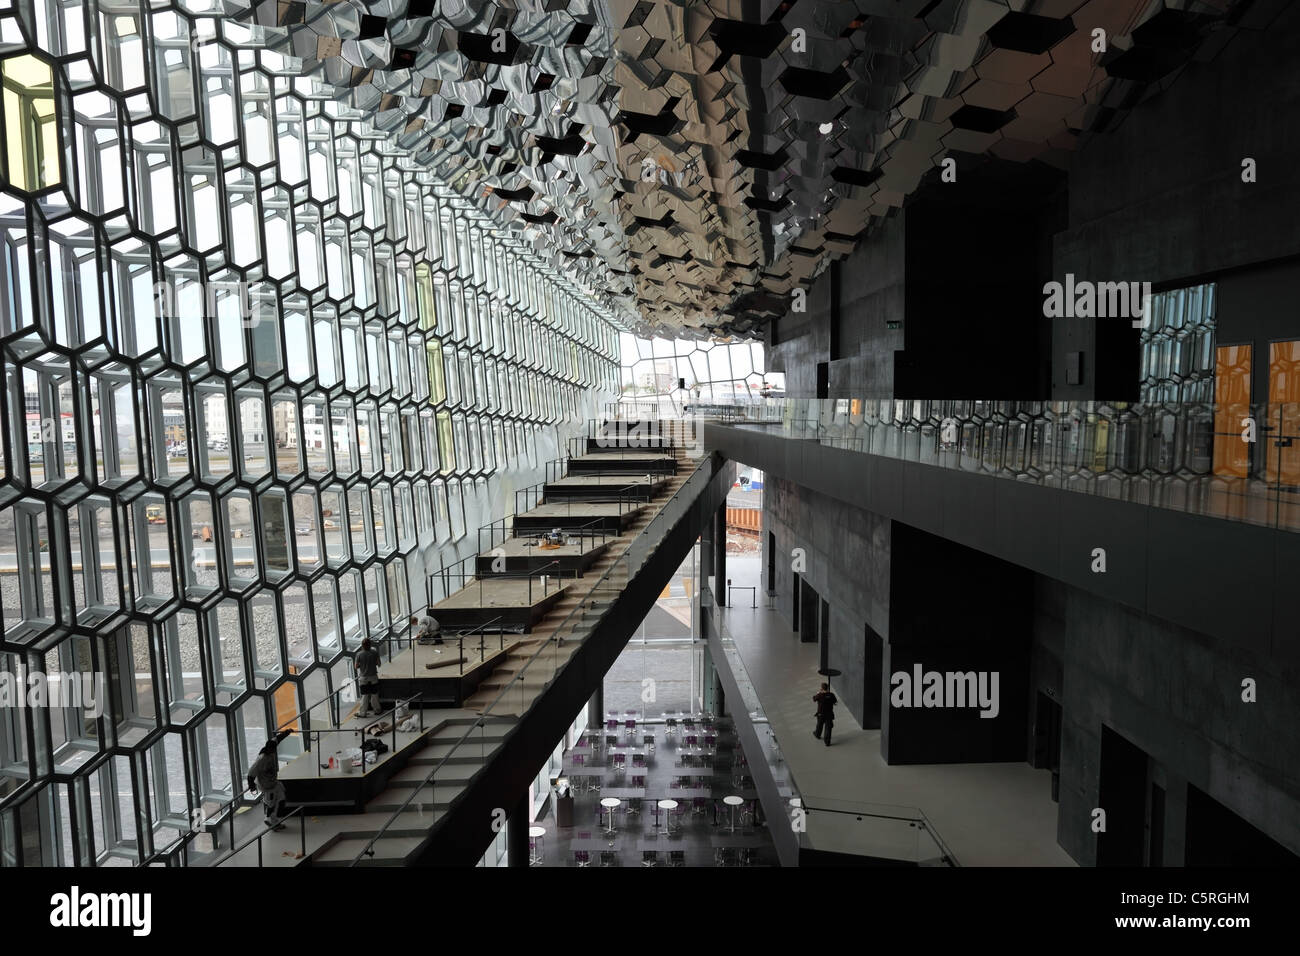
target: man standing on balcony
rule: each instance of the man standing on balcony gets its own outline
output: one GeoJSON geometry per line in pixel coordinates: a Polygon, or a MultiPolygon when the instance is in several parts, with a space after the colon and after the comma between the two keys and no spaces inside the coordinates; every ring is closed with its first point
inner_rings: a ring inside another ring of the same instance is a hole
{"type": "Polygon", "coordinates": [[[361,702],[357,717],[363,717],[381,714],[379,696],[379,684],[378,669],[381,661],[379,653],[373,648],[369,638],[364,638],[359,652],[354,659],[361,702]]]}
{"type": "Polygon", "coordinates": [[[817,704],[815,737],[823,740],[823,727],[825,745],[830,747],[834,717],[833,708],[837,701],[835,695],[831,692],[827,683],[822,683],[820,692],[814,696],[813,700],[817,704]]]}

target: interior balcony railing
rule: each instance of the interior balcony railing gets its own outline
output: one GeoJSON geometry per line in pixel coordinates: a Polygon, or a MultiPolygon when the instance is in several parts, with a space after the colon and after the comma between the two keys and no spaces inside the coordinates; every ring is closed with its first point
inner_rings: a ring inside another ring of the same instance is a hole
{"type": "Polygon", "coordinates": [[[770,399],[736,408],[718,422],[864,454],[875,455],[1284,530],[1300,532],[1300,404],[1047,402],[820,399],[770,399]]]}

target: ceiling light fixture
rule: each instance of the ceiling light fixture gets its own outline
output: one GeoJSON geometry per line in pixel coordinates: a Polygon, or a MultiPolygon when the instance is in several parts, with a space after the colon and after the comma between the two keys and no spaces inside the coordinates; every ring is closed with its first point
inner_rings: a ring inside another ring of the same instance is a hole
{"type": "Polygon", "coordinates": [[[819,125],[819,132],[823,135],[828,135],[833,131],[834,127],[833,122],[826,122],[819,125]]]}

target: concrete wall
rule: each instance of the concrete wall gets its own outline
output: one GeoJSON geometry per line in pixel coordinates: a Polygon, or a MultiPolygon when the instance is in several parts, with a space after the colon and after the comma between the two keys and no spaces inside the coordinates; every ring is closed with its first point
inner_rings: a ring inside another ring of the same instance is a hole
{"type": "MultiPolygon", "coordinates": [[[[1158,289],[1190,285],[1218,273],[1300,254],[1300,226],[1294,214],[1300,203],[1300,49],[1300,4],[1292,4],[1266,31],[1243,30],[1209,63],[1191,63],[1166,92],[1135,107],[1117,127],[1090,140],[1074,157],[1069,172],[1069,226],[1055,238],[1054,273],[1059,280],[1068,272],[1093,281],[1151,281],[1158,289]],[[1249,156],[1257,161],[1258,182],[1242,183],[1242,160],[1249,156]]],[[[1054,399],[1113,398],[1113,394],[1097,394],[1097,376],[1117,354],[1096,341],[1096,320],[1060,320],[1054,325],[1054,399]],[[1083,384],[1068,386],[1062,371],[1066,352],[1085,351],[1083,384]]]]}
{"type": "Polygon", "coordinates": [[[1176,626],[1055,581],[1040,578],[1035,597],[1035,642],[1048,653],[1054,644],[1062,649],[1064,699],[1059,841],[1081,864],[1095,862],[1096,837],[1090,830],[1091,811],[1098,805],[1098,775],[1102,724],[1108,725],[1150,755],[1153,774],[1175,782],[1170,792],[1191,783],[1294,852],[1300,853],[1300,772],[1294,728],[1300,725],[1300,698],[1296,673],[1249,649],[1176,626]],[[1249,676],[1257,682],[1257,703],[1242,702],[1242,681],[1249,676]]]}
{"type": "MultiPolygon", "coordinates": [[[[1300,338],[1300,262],[1291,261],[1241,271],[1218,280],[1216,311],[1216,345],[1252,345],[1252,402],[1260,404],[1267,402],[1269,393],[1269,346],[1272,341],[1300,338]]],[[[1259,451],[1266,447],[1261,443],[1259,451]]]]}
{"type": "Polygon", "coordinates": [[[831,681],[833,690],[861,725],[879,727],[879,713],[867,713],[863,702],[871,696],[865,689],[869,674],[879,674],[868,667],[866,625],[882,635],[889,633],[890,583],[890,521],[822,495],[799,489],[789,482],[768,477],[764,492],[764,543],[768,532],[776,534],[776,608],[787,621],[793,621],[794,578],[792,549],[804,548],[807,569],[801,575],[831,607],[828,654],[828,665],[843,672],[831,681]]]}

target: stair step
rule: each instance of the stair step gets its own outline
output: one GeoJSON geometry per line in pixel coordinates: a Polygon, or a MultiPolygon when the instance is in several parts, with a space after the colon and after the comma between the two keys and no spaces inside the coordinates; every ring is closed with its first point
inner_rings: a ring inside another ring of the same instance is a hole
{"type": "MultiPolygon", "coordinates": [[[[410,855],[418,851],[427,839],[427,834],[422,837],[393,837],[388,835],[376,841],[372,848],[373,856],[366,857],[358,862],[357,866],[389,866],[404,864],[410,855]]],[[[350,866],[363,845],[362,840],[342,840],[316,853],[312,858],[312,865],[317,866],[350,866]]]]}

